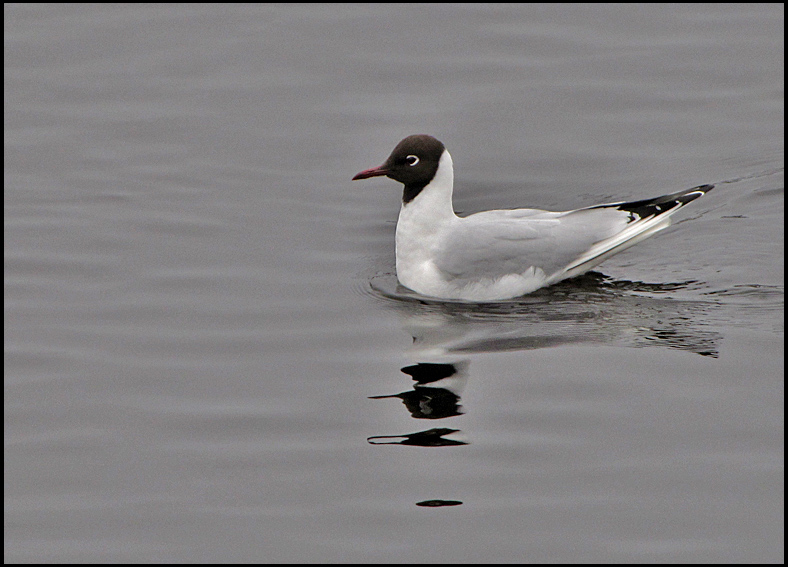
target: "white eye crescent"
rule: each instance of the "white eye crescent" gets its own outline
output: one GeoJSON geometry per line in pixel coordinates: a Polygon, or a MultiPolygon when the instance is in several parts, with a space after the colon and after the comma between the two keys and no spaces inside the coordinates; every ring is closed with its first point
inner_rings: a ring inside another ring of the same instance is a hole
{"type": "Polygon", "coordinates": [[[406,161],[410,166],[414,166],[418,164],[420,160],[419,160],[418,156],[413,155],[409,155],[406,157],[406,161]]]}

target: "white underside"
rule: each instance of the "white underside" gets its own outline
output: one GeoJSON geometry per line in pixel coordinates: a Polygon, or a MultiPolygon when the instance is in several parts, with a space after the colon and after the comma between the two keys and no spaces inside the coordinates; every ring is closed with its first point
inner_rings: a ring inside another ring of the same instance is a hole
{"type": "Polygon", "coordinates": [[[532,266],[522,273],[512,273],[493,278],[482,277],[476,280],[458,285],[444,278],[434,263],[427,261],[415,266],[404,262],[397,261],[397,274],[400,282],[405,286],[423,295],[437,298],[472,301],[492,301],[512,298],[525,295],[559,280],[549,281],[543,270],[532,266]]]}

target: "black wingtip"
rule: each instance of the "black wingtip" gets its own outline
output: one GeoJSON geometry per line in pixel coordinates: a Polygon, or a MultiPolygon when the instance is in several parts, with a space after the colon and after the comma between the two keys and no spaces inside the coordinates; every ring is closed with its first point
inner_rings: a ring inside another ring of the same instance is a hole
{"type": "Polygon", "coordinates": [[[712,190],[715,186],[712,184],[705,184],[694,188],[674,194],[679,201],[683,197],[690,197],[682,202],[687,203],[705,194],[712,190]]]}
{"type": "Polygon", "coordinates": [[[620,210],[626,211],[634,214],[641,218],[660,215],[677,207],[682,207],[700,197],[714,188],[714,185],[709,184],[705,184],[693,188],[662,196],[655,198],[638,201],[621,203],[615,205],[620,210]]]}

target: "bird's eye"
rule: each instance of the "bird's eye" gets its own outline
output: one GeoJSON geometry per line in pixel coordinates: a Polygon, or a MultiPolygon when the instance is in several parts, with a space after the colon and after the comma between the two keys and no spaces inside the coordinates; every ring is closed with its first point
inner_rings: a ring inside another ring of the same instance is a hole
{"type": "Polygon", "coordinates": [[[412,155],[408,155],[406,158],[406,164],[407,162],[410,166],[414,166],[418,164],[420,160],[419,160],[418,156],[412,155]]]}

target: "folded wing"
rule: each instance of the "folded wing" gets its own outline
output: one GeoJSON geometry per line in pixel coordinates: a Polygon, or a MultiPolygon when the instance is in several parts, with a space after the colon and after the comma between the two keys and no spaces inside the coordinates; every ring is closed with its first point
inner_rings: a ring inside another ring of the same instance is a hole
{"type": "Polygon", "coordinates": [[[546,284],[552,283],[584,273],[614,254],[618,253],[669,226],[671,216],[684,206],[712,189],[712,185],[703,185],[695,188],[647,200],[600,205],[568,212],[551,212],[532,209],[502,210],[483,212],[461,219],[457,230],[448,232],[440,245],[437,266],[446,279],[457,285],[482,279],[494,279],[513,274],[542,273],[546,284]]]}

